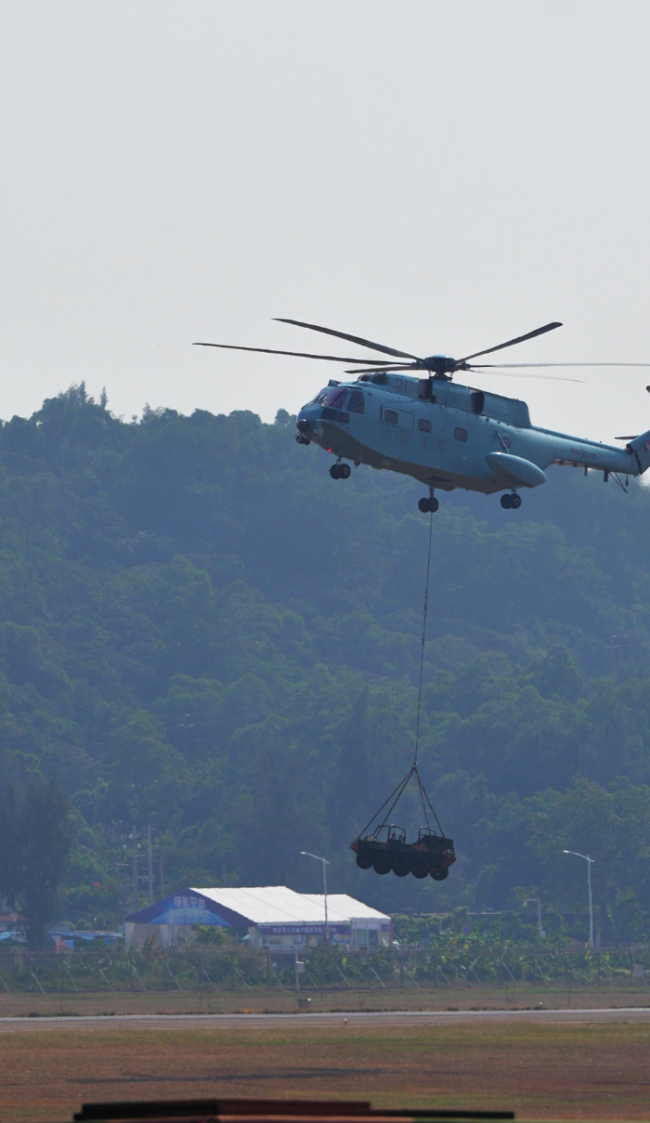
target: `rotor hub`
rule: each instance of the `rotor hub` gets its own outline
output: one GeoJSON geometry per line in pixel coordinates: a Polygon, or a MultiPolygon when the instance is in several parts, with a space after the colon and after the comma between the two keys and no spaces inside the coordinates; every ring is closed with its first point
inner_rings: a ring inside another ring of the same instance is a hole
{"type": "Polygon", "coordinates": [[[422,364],[425,368],[435,374],[452,373],[455,368],[455,360],[443,355],[432,355],[422,360],[422,364]]]}
{"type": "Polygon", "coordinates": [[[450,380],[454,373],[459,370],[469,369],[466,363],[458,361],[450,357],[442,355],[433,355],[422,360],[417,364],[422,369],[429,371],[433,377],[450,380]]]}

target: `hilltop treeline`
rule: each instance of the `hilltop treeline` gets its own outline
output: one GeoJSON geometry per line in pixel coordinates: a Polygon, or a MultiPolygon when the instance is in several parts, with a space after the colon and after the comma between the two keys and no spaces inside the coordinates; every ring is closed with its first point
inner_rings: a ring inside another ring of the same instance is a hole
{"type": "MultiPolygon", "coordinates": [[[[332,482],[321,450],[298,448],[288,413],[266,426],[252,413],[179,415],[170,410],[147,410],[139,421],[126,424],[79,387],[52,398],[30,419],[15,418],[0,427],[0,748],[2,769],[69,792],[75,835],[60,906],[67,919],[114,923],[130,907],[132,835],[153,829],[155,891],[170,890],[186,885],[283,883],[317,892],[321,867],[300,856],[301,848],[328,855],[332,890],[347,891],[386,909],[435,912],[456,905],[496,909],[533,895],[575,914],[576,932],[584,933],[585,864],[561,854],[562,847],[592,854],[599,929],[605,939],[629,939],[650,931],[650,755],[650,493],[636,484],[625,497],[611,482],[558,467],[517,513],[503,512],[494,498],[445,495],[436,514],[420,764],[446,832],[456,839],[458,861],[445,885],[359,872],[348,844],[408,768],[412,754],[428,518],[417,511],[417,484],[360,468],[348,482],[332,482]]],[[[407,798],[397,821],[410,828],[420,826],[417,806],[407,798]]]]}

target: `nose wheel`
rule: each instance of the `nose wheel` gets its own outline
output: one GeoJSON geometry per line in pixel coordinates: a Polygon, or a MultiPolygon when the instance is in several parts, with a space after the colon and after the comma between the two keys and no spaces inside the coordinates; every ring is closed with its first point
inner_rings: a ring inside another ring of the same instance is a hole
{"type": "Polygon", "coordinates": [[[522,500],[520,496],[515,493],[510,494],[503,494],[500,501],[503,509],[510,510],[508,509],[517,510],[521,507],[522,500]]]}
{"type": "Polygon", "coordinates": [[[336,480],[349,478],[352,470],[348,464],[338,461],[330,466],[329,473],[331,478],[336,480]]]}

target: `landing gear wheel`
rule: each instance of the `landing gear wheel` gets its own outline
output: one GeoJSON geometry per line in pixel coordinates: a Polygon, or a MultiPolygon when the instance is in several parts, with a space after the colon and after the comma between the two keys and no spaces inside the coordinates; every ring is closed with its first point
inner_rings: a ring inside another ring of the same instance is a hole
{"type": "Polygon", "coordinates": [[[517,494],[513,494],[510,498],[510,503],[511,509],[518,510],[521,506],[522,501],[521,497],[517,494]]]}
{"type": "Polygon", "coordinates": [[[430,874],[431,878],[437,881],[443,881],[448,877],[449,871],[447,867],[441,869],[431,869],[430,874]]]}
{"type": "Polygon", "coordinates": [[[348,479],[351,474],[351,469],[349,465],[344,463],[339,466],[339,479],[348,479]]]}
{"type": "Polygon", "coordinates": [[[503,494],[500,501],[503,509],[507,510],[511,509],[512,503],[512,496],[508,494],[503,494]]]}
{"type": "Polygon", "coordinates": [[[301,432],[296,435],[296,440],[298,444],[308,446],[311,442],[310,438],[301,432]]]}
{"type": "Polygon", "coordinates": [[[433,496],[430,497],[424,497],[419,500],[418,505],[419,510],[423,513],[435,513],[439,508],[439,500],[433,496]]]}
{"type": "Polygon", "coordinates": [[[360,850],[356,856],[356,863],[359,868],[366,870],[371,868],[373,864],[373,857],[372,853],[366,850],[360,850]]]}
{"type": "Polygon", "coordinates": [[[387,852],[383,852],[374,856],[373,865],[374,870],[377,874],[384,875],[389,873],[393,866],[393,855],[387,852]]]}
{"type": "Polygon", "coordinates": [[[329,468],[329,473],[332,479],[337,480],[341,478],[341,466],[336,463],[329,468]]]}

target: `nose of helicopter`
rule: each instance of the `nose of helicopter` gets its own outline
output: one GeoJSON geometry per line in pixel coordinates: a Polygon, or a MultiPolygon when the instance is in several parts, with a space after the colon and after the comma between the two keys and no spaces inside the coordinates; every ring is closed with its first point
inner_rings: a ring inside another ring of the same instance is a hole
{"type": "Polygon", "coordinates": [[[302,407],[300,411],[296,422],[298,431],[303,434],[307,433],[312,427],[314,422],[320,419],[322,410],[318,404],[310,403],[302,407]]]}
{"type": "Polygon", "coordinates": [[[297,430],[296,439],[299,444],[306,445],[310,444],[312,439],[315,439],[315,425],[320,419],[322,412],[321,408],[318,404],[310,403],[301,409],[298,415],[296,423],[297,430]]]}

